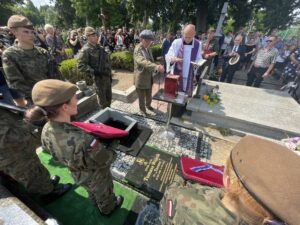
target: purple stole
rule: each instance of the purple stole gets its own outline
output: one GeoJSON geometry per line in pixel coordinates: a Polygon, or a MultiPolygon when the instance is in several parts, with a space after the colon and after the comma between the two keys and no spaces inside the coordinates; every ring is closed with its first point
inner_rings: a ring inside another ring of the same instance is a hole
{"type": "MultiPolygon", "coordinates": [[[[193,68],[191,64],[190,64],[188,77],[187,79],[187,83],[186,90],[183,90],[182,73],[183,62],[178,62],[175,64],[174,73],[176,75],[180,75],[179,82],[179,86],[178,91],[183,92],[185,92],[190,97],[192,96],[193,88],[193,76],[194,76],[193,72],[193,68]]],[[[191,51],[191,55],[186,57],[188,57],[191,59],[188,61],[195,61],[196,59],[200,44],[198,43],[200,42],[193,38],[194,46],[191,51]]],[[[185,57],[184,54],[184,47],[183,43],[184,41],[182,38],[182,43],[177,57],[181,58],[185,57]]]]}

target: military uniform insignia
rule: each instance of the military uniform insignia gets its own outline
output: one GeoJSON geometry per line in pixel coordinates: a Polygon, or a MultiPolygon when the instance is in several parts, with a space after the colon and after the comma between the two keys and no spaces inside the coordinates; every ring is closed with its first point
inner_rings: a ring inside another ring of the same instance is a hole
{"type": "Polygon", "coordinates": [[[90,147],[94,149],[95,149],[98,143],[98,140],[97,139],[93,139],[91,143],[90,142],[90,147]]]}
{"type": "Polygon", "coordinates": [[[169,199],[167,201],[167,214],[169,218],[172,218],[174,213],[174,208],[173,201],[169,199]]]}
{"type": "Polygon", "coordinates": [[[4,64],[10,65],[9,64],[12,62],[7,58],[9,57],[3,57],[3,59],[2,59],[4,64]]]}

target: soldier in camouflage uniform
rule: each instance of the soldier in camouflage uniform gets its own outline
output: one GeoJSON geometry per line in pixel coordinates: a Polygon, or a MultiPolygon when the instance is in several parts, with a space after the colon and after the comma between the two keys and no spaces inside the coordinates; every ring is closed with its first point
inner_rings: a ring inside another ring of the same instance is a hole
{"type": "Polygon", "coordinates": [[[111,75],[111,64],[109,56],[105,51],[103,47],[98,44],[98,36],[95,31],[92,27],[85,27],[85,35],[88,41],[79,52],[77,64],[78,70],[92,76],[94,81],[94,85],[98,96],[99,103],[102,108],[110,107],[112,96],[112,89],[111,84],[112,80],[111,75]]]}
{"type": "Polygon", "coordinates": [[[18,44],[10,47],[5,50],[2,58],[4,71],[6,80],[10,89],[17,92],[19,97],[16,99],[14,99],[17,105],[24,107],[27,103],[31,104],[31,91],[34,84],[39,81],[47,78],[49,74],[49,63],[49,55],[46,49],[34,46],[34,41],[35,35],[32,23],[26,18],[22,16],[18,15],[14,15],[9,18],[8,22],[8,26],[11,30],[18,40],[18,44]]]}
{"type": "Polygon", "coordinates": [[[185,184],[182,178],[178,177],[173,184],[168,187],[163,198],[160,203],[161,221],[163,225],[263,225],[285,225],[283,224],[295,225],[299,224],[300,218],[299,210],[300,208],[300,179],[298,178],[300,171],[300,157],[296,154],[281,145],[259,138],[251,136],[246,136],[234,147],[226,164],[223,177],[224,189],[221,189],[189,183],[185,184]]]}
{"type": "Polygon", "coordinates": [[[33,116],[28,116],[28,120],[35,120],[34,115],[46,116],[49,120],[47,124],[43,127],[42,136],[42,143],[45,148],[50,151],[54,159],[68,167],[75,182],[83,186],[87,191],[90,198],[103,215],[109,215],[118,207],[123,203],[123,196],[115,196],[113,192],[113,187],[112,176],[110,170],[110,165],[115,159],[116,155],[110,146],[106,146],[96,140],[93,136],[70,124],[70,116],[77,114],[77,104],[76,93],[77,87],[70,83],[57,80],[45,80],[37,83],[34,87],[32,93],[33,101],[36,106],[33,108],[31,113],[33,116]]]}
{"type": "Polygon", "coordinates": [[[30,194],[41,196],[43,200],[50,201],[54,200],[62,195],[71,188],[68,184],[62,187],[56,186],[59,181],[59,177],[55,176],[51,178],[49,173],[45,167],[41,163],[32,145],[36,141],[28,126],[23,123],[23,117],[18,114],[5,109],[0,109],[0,171],[13,178],[24,186],[30,194]]]}

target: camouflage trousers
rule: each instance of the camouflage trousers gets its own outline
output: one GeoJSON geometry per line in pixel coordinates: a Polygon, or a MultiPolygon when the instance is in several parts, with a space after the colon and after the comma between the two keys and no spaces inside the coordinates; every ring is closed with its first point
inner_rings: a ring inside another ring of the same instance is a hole
{"type": "Polygon", "coordinates": [[[111,81],[111,77],[109,76],[94,76],[94,86],[96,90],[96,92],[98,96],[99,103],[102,109],[107,108],[105,107],[110,107],[111,102],[112,98],[112,92],[111,81]]]}
{"type": "Polygon", "coordinates": [[[30,194],[42,195],[50,193],[54,187],[50,179],[50,175],[48,171],[41,163],[35,151],[37,142],[41,142],[32,136],[29,129],[23,126],[19,118],[12,114],[5,114],[1,110],[2,116],[0,122],[0,170],[22,184],[30,194]]]}
{"type": "Polygon", "coordinates": [[[20,154],[19,155],[18,159],[14,160],[9,164],[3,167],[0,164],[0,171],[1,171],[10,176],[18,182],[22,184],[30,194],[37,195],[44,195],[50,193],[54,188],[54,187],[50,179],[50,175],[48,171],[41,163],[39,159],[36,154],[34,149],[32,149],[32,154],[30,157],[27,153],[27,156],[20,154]]]}
{"type": "Polygon", "coordinates": [[[115,207],[115,195],[113,191],[113,185],[112,176],[110,171],[110,167],[107,168],[95,171],[89,180],[81,184],[87,190],[89,197],[94,204],[99,209],[101,213],[105,214],[109,214],[115,207]]]}

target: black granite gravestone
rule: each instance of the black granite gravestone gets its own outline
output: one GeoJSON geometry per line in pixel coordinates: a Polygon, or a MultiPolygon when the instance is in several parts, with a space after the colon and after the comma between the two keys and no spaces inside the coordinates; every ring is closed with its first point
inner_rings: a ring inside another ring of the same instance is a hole
{"type": "Polygon", "coordinates": [[[178,167],[179,165],[178,158],[174,156],[168,154],[157,150],[148,146],[144,146],[131,168],[129,170],[125,178],[128,182],[130,184],[136,187],[149,196],[156,200],[160,200],[162,197],[166,187],[172,182],[176,173],[178,173],[178,167]]]}

